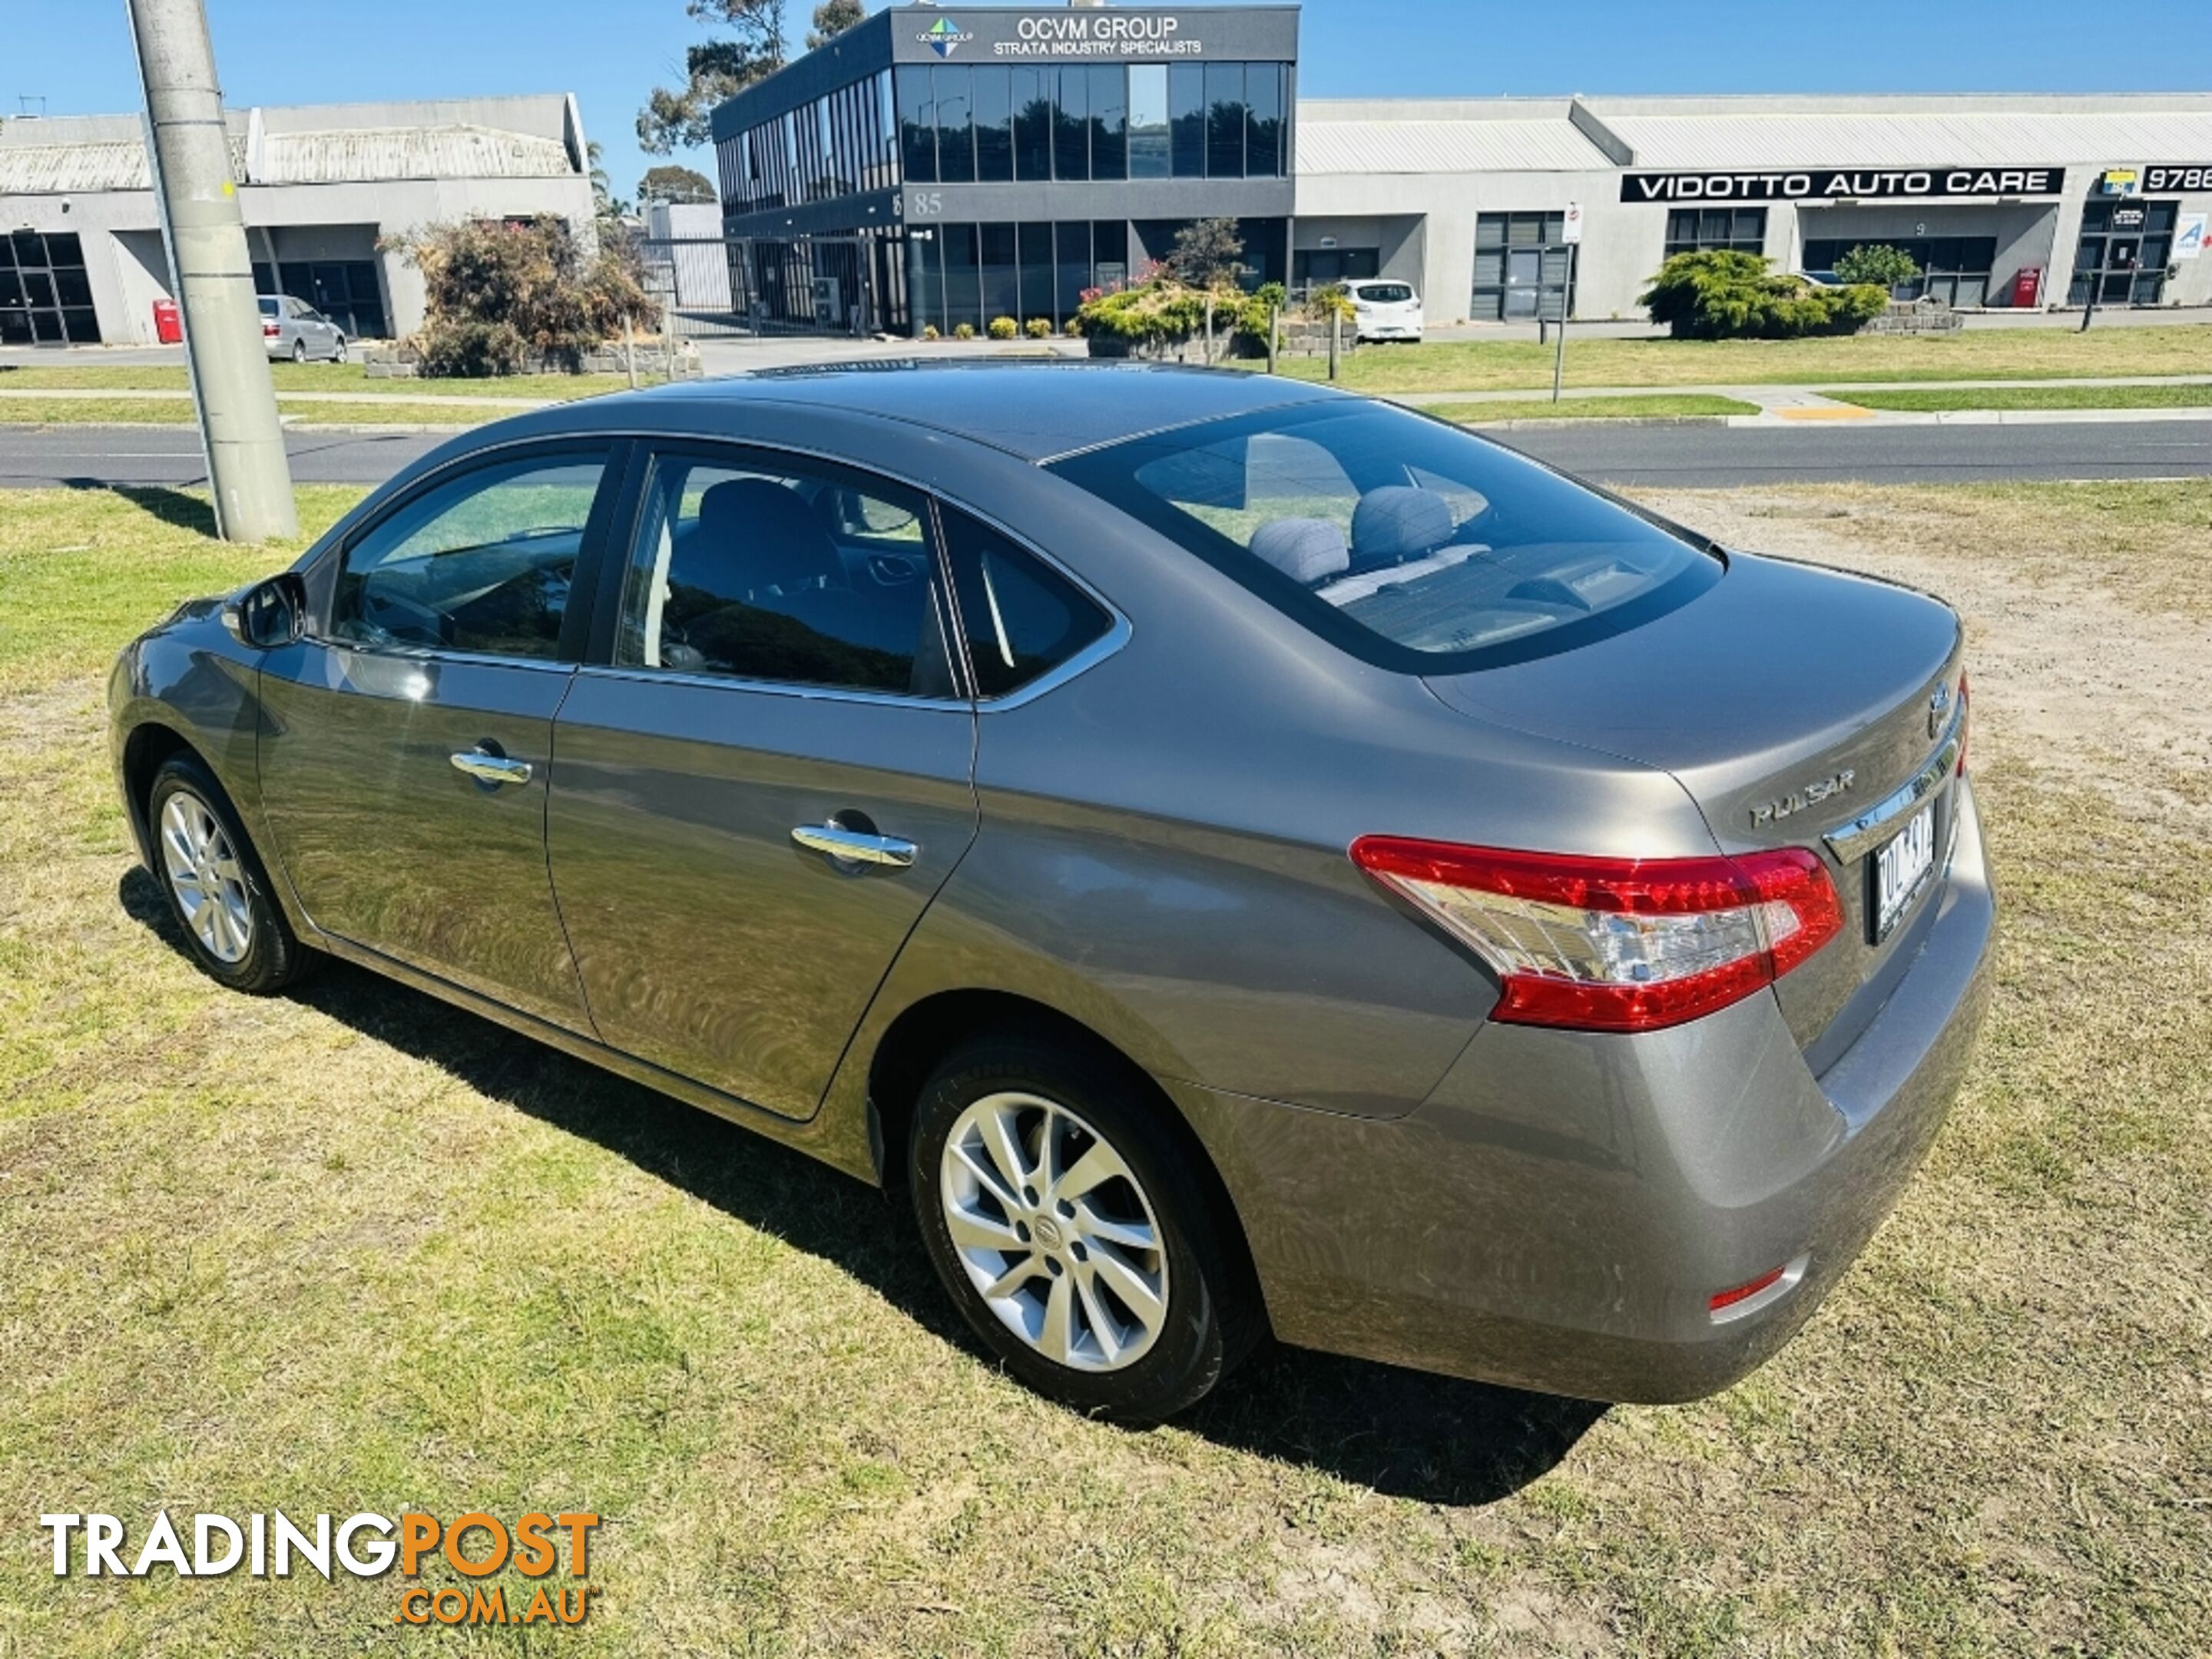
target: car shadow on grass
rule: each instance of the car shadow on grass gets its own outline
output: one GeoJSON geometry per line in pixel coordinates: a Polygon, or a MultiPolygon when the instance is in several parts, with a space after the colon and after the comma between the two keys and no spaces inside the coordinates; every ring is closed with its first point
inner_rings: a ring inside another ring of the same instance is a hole
{"type": "MultiPolygon", "coordinates": [[[[434,1065],[481,1094],[598,1146],[738,1220],[839,1266],[935,1335],[985,1358],[929,1269],[903,1198],[884,1194],[799,1152],[403,985],[344,963],[328,961],[291,998],[377,1042],[434,1065]]],[[[1554,1468],[1607,1407],[1272,1345],[1254,1357],[1216,1396],[1176,1422],[1185,1431],[1274,1461],[1314,1467],[1388,1495],[1455,1505],[1486,1504],[1512,1494],[1554,1468]]],[[[184,944],[155,879],[134,867],[118,892],[125,910],[184,956],[184,944]]]]}

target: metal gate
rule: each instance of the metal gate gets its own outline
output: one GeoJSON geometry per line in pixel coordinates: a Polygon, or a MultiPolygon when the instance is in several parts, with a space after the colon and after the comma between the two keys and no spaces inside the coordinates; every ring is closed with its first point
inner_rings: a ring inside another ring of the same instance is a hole
{"type": "Polygon", "coordinates": [[[854,337],[903,331],[905,304],[902,246],[892,235],[863,234],[848,236],[810,236],[790,239],[641,239],[637,244],[647,293],[661,305],[666,331],[680,340],[727,339],[796,336],[854,337]]]}

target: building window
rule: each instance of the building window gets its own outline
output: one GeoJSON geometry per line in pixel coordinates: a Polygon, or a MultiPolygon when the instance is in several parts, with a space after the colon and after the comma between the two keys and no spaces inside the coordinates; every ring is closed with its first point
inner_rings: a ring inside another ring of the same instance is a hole
{"type": "Polygon", "coordinates": [[[324,314],[352,340],[384,338],[390,336],[375,261],[284,261],[273,267],[264,262],[255,262],[252,269],[257,294],[288,295],[301,301],[324,314]]]}
{"type": "Polygon", "coordinates": [[[0,344],[20,345],[36,344],[99,343],[100,337],[80,238],[75,234],[45,234],[24,230],[0,235],[0,344]]]}
{"type": "Polygon", "coordinates": [[[1057,92],[1054,131],[1054,176],[1059,180],[1080,181],[1090,179],[1089,131],[1090,74],[1087,67],[1063,66],[1057,72],[1057,92]]]}
{"type": "Polygon", "coordinates": [[[2094,286],[2099,305],[2155,305],[2160,303],[2179,204],[2122,199],[2085,204],[2069,295],[2069,305],[2086,305],[2094,286]]]}
{"type": "Polygon", "coordinates": [[[1133,65],[1129,73],[1128,176],[1133,179],[1159,179],[1171,176],[1168,79],[1170,71],[1164,64],[1133,65]]]}
{"type": "Polygon", "coordinates": [[[1281,64],[1254,64],[1247,66],[1246,88],[1247,117],[1247,173],[1252,177],[1276,177],[1286,172],[1287,155],[1285,140],[1285,76],[1281,64]]]}
{"type": "Polygon", "coordinates": [[[928,183],[937,181],[935,102],[928,65],[901,65],[895,70],[896,107],[899,114],[902,177],[908,183],[928,183]]]}
{"type": "Polygon", "coordinates": [[[1012,127],[1012,70],[1001,66],[980,66],[974,70],[973,110],[976,177],[979,182],[1006,182],[1014,179],[1014,143],[1012,127]]]}
{"type": "Polygon", "coordinates": [[[1245,65],[1240,63],[1213,63],[1205,65],[1205,86],[1206,102],[1206,175],[1211,178],[1241,178],[1245,176],[1245,65]]]}
{"type": "Polygon", "coordinates": [[[945,183],[972,182],[976,176],[971,118],[972,76],[969,66],[939,65],[933,70],[937,122],[939,180],[945,183]]]}
{"type": "Polygon", "coordinates": [[[1019,66],[1012,70],[1015,173],[1018,180],[1048,180],[1052,175],[1053,106],[1051,90],[1054,72],[1048,69],[1019,66]]]}
{"type": "Polygon", "coordinates": [[[1807,240],[1802,264],[1807,272],[1823,280],[1833,280],[1836,263],[1851,248],[1862,246],[1886,246],[1901,248],[1921,269],[1920,277],[1892,289],[1893,297],[1907,301],[1930,295],[1954,307],[1978,307],[1984,304],[1991,281],[1996,244],[1995,239],[1966,237],[1905,238],[1866,236],[1807,240]]]}
{"type": "Polygon", "coordinates": [[[1177,64],[1170,66],[1169,78],[1173,176],[1180,178],[1205,177],[1207,139],[1205,67],[1202,64],[1177,64]]]}
{"type": "Polygon", "coordinates": [[[1668,216],[1664,256],[1669,258],[1680,252],[1720,249],[1764,255],[1767,211],[1762,208],[1709,208],[1671,210],[1668,216]]]}
{"type": "Polygon", "coordinates": [[[1564,240],[1564,214],[1559,212],[1483,213],[1478,215],[1471,320],[1529,320],[1571,315],[1572,296],[1570,289],[1570,251],[1564,240]]]}
{"type": "Polygon", "coordinates": [[[1340,282],[1375,278],[1379,276],[1380,249],[1363,248],[1298,249],[1293,256],[1293,285],[1302,289],[1328,285],[1340,282]]]}
{"type": "Polygon", "coordinates": [[[1089,71],[1089,125],[1091,178],[1103,181],[1127,178],[1128,105],[1127,73],[1123,65],[1093,65],[1089,71]]]}

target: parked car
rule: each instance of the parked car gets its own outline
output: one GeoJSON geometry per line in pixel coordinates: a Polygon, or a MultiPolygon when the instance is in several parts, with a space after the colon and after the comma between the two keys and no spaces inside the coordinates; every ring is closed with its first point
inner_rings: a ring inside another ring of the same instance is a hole
{"type": "Polygon", "coordinates": [[[1413,289],[1404,282],[1388,280],[1360,280],[1345,284],[1353,309],[1357,337],[1359,340],[1401,340],[1419,343],[1423,337],[1424,321],[1422,301],[1413,289]]]}
{"type": "Polygon", "coordinates": [[[1302,382],[1200,370],[1034,363],[775,373],[561,405],[458,437],[375,492],[280,576],[183,609],[123,652],[110,684],[114,763],[140,851],[198,964],[240,992],[276,991],[325,953],[364,965],[908,1194],[928,1260],[984,1346],[1020,1378],[1085,1410],[1148,1421],[1200,1398],[1259,1338],[1601,1400],[1680,1401],[1721,1389],[1778,1348],[1842,1276],[1929,1145],[1955,1089],[1986,994],[1995,906],[1966,758],[1966,689],[1954,614],[1908,589],[1724,549],[1452,425],[1302,382]]]}
{"type": "Polygon", "coordinates": [[[259,295],[258,301],[262,318],[264,343],[269,356],[302,363],[317,358],[341,363],[348,359],[348,341],[337,325],[306,302],[289,295],[259,295]]]}

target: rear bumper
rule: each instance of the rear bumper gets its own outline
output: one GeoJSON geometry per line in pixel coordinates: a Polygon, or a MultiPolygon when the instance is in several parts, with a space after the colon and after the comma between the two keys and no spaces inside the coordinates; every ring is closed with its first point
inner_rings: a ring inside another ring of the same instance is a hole
{"type": "Polygon", "coordinates": [[[1356,1120],[1186,1087],[1178,1095],[1220,1167],[1249,1239],[1277,1334],[1291,1343],[1534,1389],[1611,1401],[1679,1401],[1717,1391],[1755,1367],[1793,1334],[1861,1250],[1925,1153],[1955,1096],[1989,994],[1996,902],[1971,790],[1961,786],[1959,831],[1944,881],[1920,921],[1914,963],[1856,1042],[1815,1079],[1770,994],[1674,1030],[1624,1037],[1486,1024],[1426,1103],[1399,1121],[1356,1120]],[[1803,1258],[1788,1289],[1752,1299],[1717,1322],[1709,1298],[1803,1258]]]}

